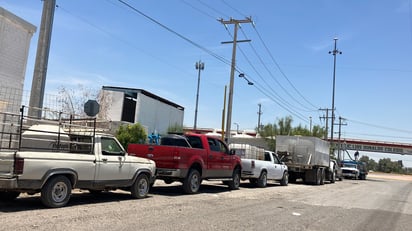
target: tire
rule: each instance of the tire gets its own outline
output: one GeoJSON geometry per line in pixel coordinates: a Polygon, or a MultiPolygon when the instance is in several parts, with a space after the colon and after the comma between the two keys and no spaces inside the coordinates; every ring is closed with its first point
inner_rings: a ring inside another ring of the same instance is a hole
{"type": "Polygon", "coordinates": [[[61,176],[55,176],[48,180],[41,190],[41,200],[44,205],[48,207],[55,208],[61,207],[65,206],[68,202],[70,198],[72,189],[72,186],[70,180],[65,176],[59,175],[61,176]]]}
{"type": "Polygon", "coordinates": [[[15,200],[20,194],[20,192],[10,191],[2,191],[4,192],[0,192],[0,201],[6,202],[15,200]]]}
{"type": "Polygon", "coordinates": [[[145,174],[140,174],[135,181],[131,187],[131,190],[130,190],[132,198],[141,199],[147,197],[148,194],[150,189],[150,184],[148,176],[145,174]]]}
{"type": "Polygon", "coordinates": [[[174,182],[174,180],[170,179],[165,179],[163,180],[165,184],[170,184],[174,182]]]}
{"type": "Polygon", "coordinates": [[[250,184],[253,184],[251,185],[256,186],[257,182],[257,179],[253,178],[250,178],[249,180],[250,184]]]}
{"type": "Polygon", "coordinates": [[[321,169],[321,172],[320,185],[324,185],[325,183],[325,169],[321,169]]]}
{"type": "Polygon", "coordinates": [[[290,173],[292,174],[288,174],[288,181],[291,183],[296,183],[297,178],[296,177],[294,173],[290,173]]]}
{"type": "Polygon", "coordinates": [[[188,176],[184,179],[183,186],[183,191],[188,194],[193,194],[198,192],[201,184],[201,177],[199,171],[195,169],[191,169],[189,172],[188,176]]]}
{"type": "Polygon", "coordinates": [[[316,185],[320,185],[321,177],[321,170],[318,168],[314,170],[316,174],[315,175],[315,180],[314,184],[316,185]]]}
{"type": "Polygon", "coordinates": [[[229,189],[234,190],[235,190],[239,189],[240,185],[240,181],[241,175],[240,170],[241,169],[237,168],[233,171],[232,180],[228,182],[229,189]]]}
{"type": "Polygon", "coordinates": [[[336,179],[336,174],[334,170],[331,174],[330,179],[330,183],[335,183],[336,179]]]}
{"type": "Polygon", "coordinates": [[[289,176],[288,172],[284,172],[283,175],[282,180],[281,178],[280,185],[283,186],[287,186],[289,181],[289,176]]]}
{"type": "Polygon", "coordinates": [[[267,173],[266,171],[262,171],[257,181],[257,185],[259,188],[263,188],[267,186],[267,173]]]}

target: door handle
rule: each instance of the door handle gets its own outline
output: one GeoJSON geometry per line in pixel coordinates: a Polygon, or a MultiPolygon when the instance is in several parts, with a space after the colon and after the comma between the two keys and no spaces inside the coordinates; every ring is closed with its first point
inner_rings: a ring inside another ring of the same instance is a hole
{"type": "Polygon", "coordinates": [[[213,155],[209,155],[209,159],[213,159],[213,155]]]}
{"type": "Polygon", "coordinates": [[[109,160],[106,158],[102,158],[103,163],[104,162],[107,162],[109,160]]]}

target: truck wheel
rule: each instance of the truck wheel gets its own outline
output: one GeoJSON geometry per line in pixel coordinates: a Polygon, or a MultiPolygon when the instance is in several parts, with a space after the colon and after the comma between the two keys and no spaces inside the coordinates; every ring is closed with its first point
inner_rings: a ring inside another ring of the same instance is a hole
{"type": "Polygon", "coordinates": [[[249,180],[250,184],[252,184],[254,187],[257,183],[257,179],[254,178],[250,178],[249,180]]]}
{"type": "Polygon", "coordinates": [[[320,185],[321,177],[321,171],[318,167],[317,169],[314,169],[315,173],[316,173],[315,178],[315,185],[320,185]]]}
{"type": "Polygon", "coordinates": [[[281,186],[286,186],[288,185],[289,177],[288,172],[284,172],[283,175],[283,176],[280,182],[281,186]]]}
{"type": "Polygon", "coordinates": [[[4,192],[0,192],[0,201],[6,202],[11,201],[17,198],[20,194],[20,192],[10,191],[2,191],[4,192]]]}
{"type": "Polygon", "coordinates": [[[336,179],[336,175],[335,171],[332,171],[330,178],[330,183],[335,183],[336,179]]]}
{"type": "Polygon", "coordinates": [[[239,189],[240,184],[240,180],[241,176],[240,170],[241,169],[237,168],[233,171],[232,180],[228,182],[228,185],[231,190],[235,190],[239,189]]]}
{"type": "MultiPolygon", "coordinates": [[[[289,175],[288,173],[288,181],[291,183],[296,183],[297,178],[296,177],[294,173],[290,173],[289,175]]],[[[304,180],[303,181],[304,183],[304,180]]]]}
{"type": "Polygon", "coordinates": [[[191,169],[188,175],[184,180],[183,184],[183,188],[184,192],[188,194],[192,194],[197,193],[200,187],[201,182],[200,175],[199,171],[195,169],[191,169]]]}
{"type": "Polygon", "coordinates": [[[131,187],[131,194],[133,198],[139,199],[147,197],[150,188],[150,184],[149,179],[146,174],[140,174],[135,181],[131,187]]]}
{"type": "Polygon", "coordinates": [[[266,171],[262,171],[257,181],[257,185],[258,187],[263,188],[267,186],[267,173],[266,171]]]}
{"type": "Polygon", "coordinates": [[[54,208],[61,207],[65,206],[68,202],[70,198],[71,194],[72,186],[70,180],[65,176],[56,176],[48,180],[41,190],[41,200],[44,205],[48,207],[54,208]]]}
{"type": "Polygon", "coordinates": [[[320,185],[324,185],[325,181],[325,169],[322,168],[321,171],[320,185]]]}

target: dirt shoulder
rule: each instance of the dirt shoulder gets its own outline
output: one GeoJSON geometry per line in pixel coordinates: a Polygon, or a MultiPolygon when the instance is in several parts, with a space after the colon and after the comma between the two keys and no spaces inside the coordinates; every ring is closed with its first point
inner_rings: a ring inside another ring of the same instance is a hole
{"type": "Polygon", "coordinates": [[[389,179],[394,180],[411,181],[412,181],[412,175],[407,175],[391,173],[373,172],[371,173],[369,173],[367,177],[374,178],[389,179]]]}

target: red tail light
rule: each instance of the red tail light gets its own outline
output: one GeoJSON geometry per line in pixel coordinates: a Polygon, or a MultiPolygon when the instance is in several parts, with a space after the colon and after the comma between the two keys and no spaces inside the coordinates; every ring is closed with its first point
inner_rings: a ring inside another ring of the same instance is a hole
{"type": "Polygon", "coordinates": [[[14,174],[23,174],[24,164],[24,160],[25,159],[16,157],[14,163],[14,174]]]}

